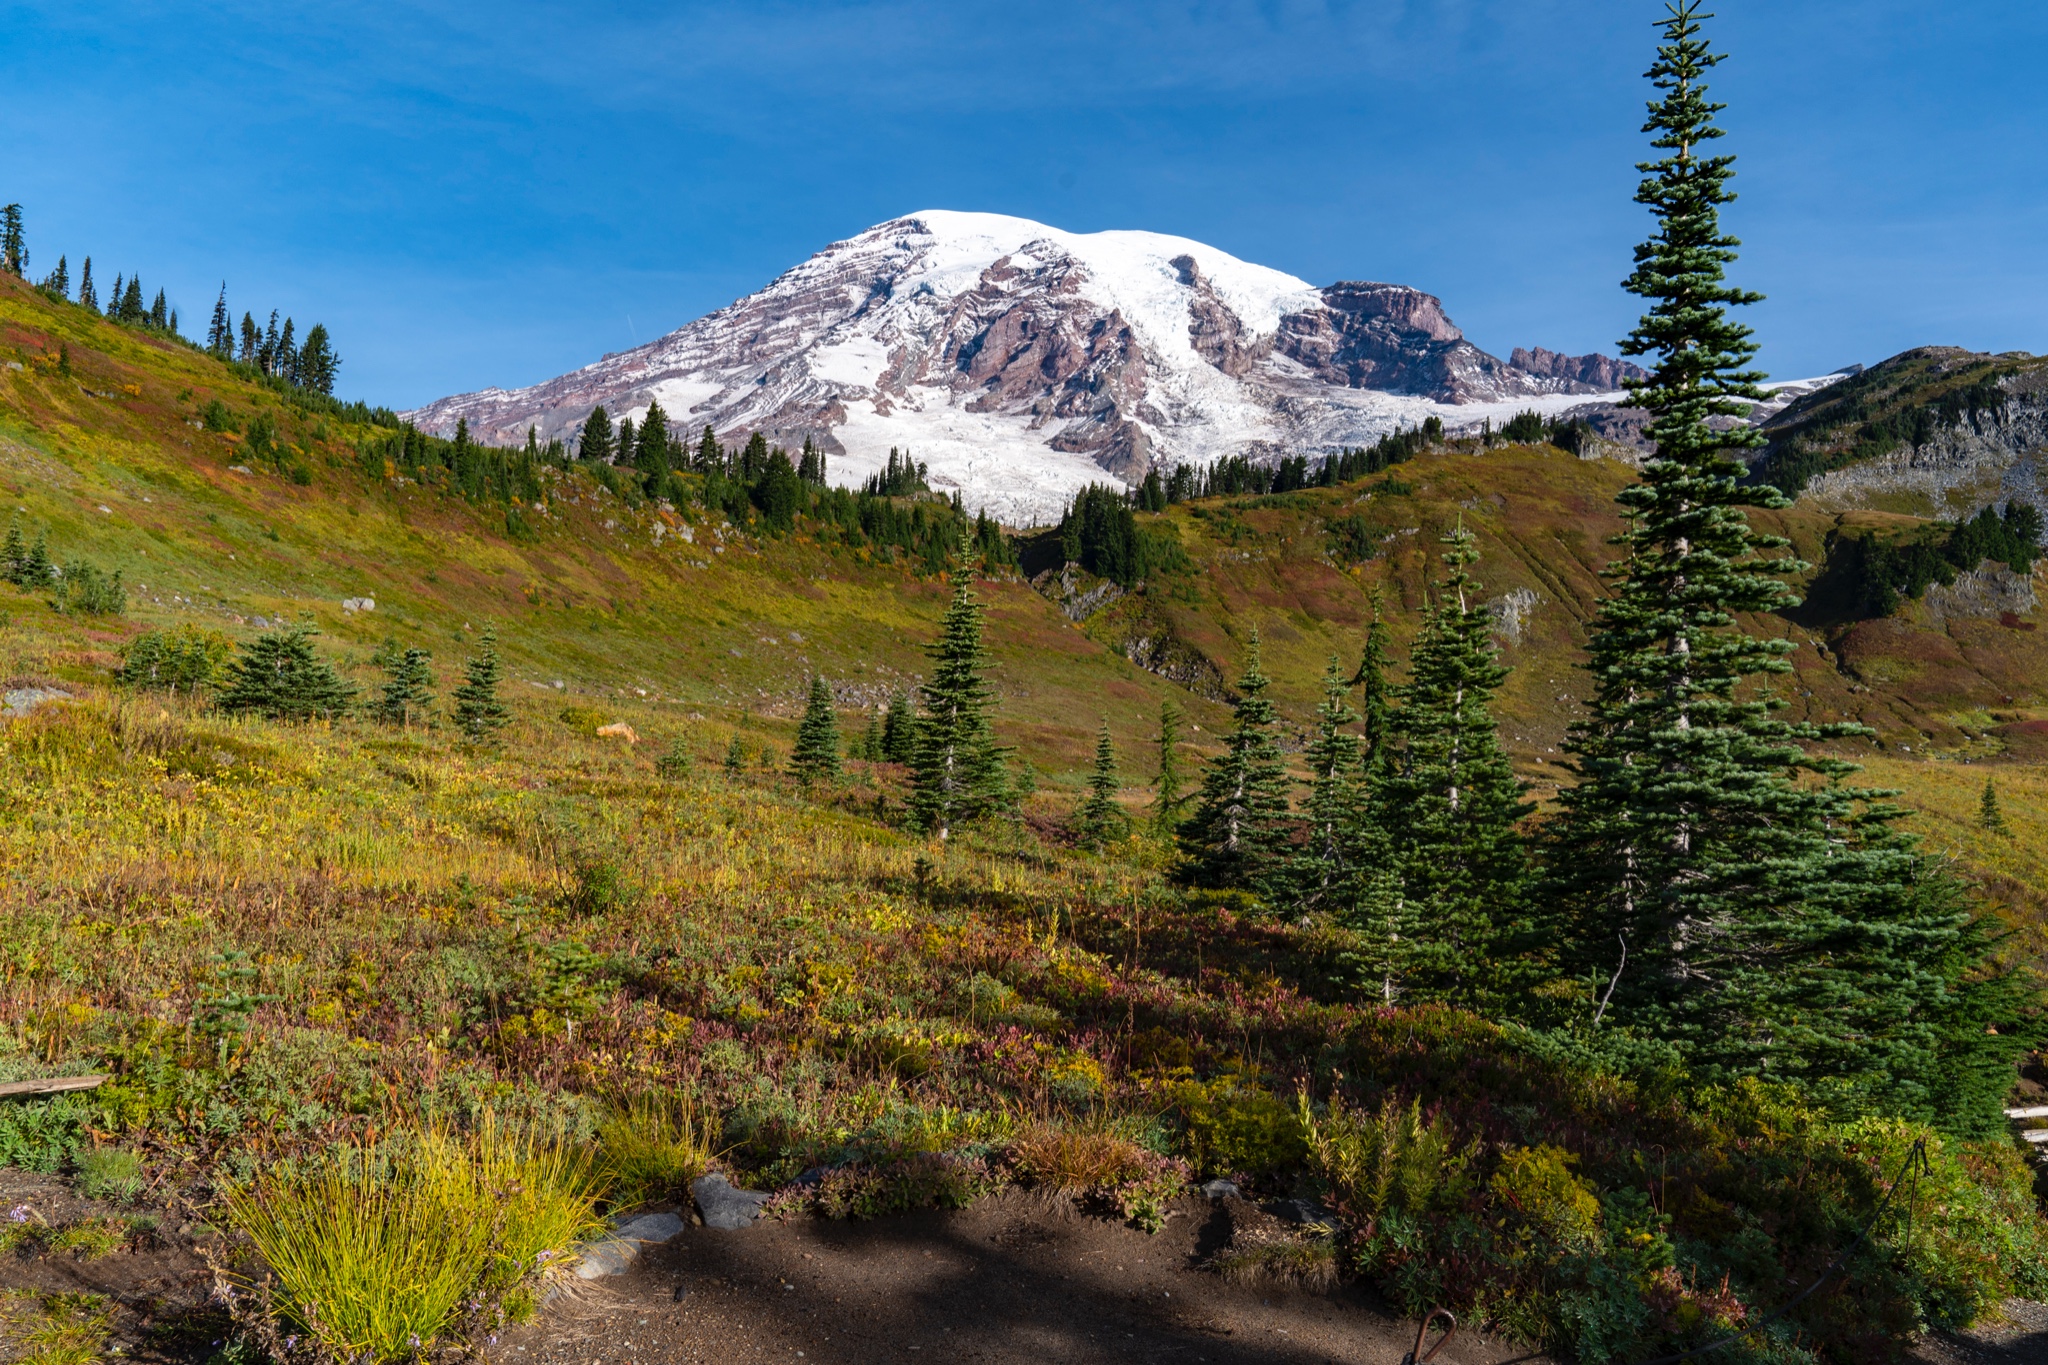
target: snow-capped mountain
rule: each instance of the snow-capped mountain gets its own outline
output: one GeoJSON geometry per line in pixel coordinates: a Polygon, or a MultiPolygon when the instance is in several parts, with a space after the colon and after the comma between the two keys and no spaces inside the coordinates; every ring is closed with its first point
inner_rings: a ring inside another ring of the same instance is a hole
{"type": "Polygon", "coordinates": [[[1493,358],[1466,341],[1434,297],[1400,285],[1344,282],[1323,288],[1184,238],[1137,231],[1070,233],[1017,217],[925,210],[833,244],[755,293],[651,343],[533,387],[456,395],[405,415],[424,429],[449,434],[461,417],[483,442],[523,442],[529,426],[569,439],[595,405],[637,421],[655,399],[686,438],[708,424],[730,441],[756,430],[792,449],[809,436],[828,452],[833,482],[857,483],[900,447],[928,465],[934,485],[1013,523],[1046,519],[1088,482],[1139,481],[1148,469],[1241,454],[1263,459],[1356,446],[1434,413],[1456,428],[1530,408],[1548,412],[1608,396],[1631,366],[1607,359],[1524,352],[1529,368],[1493,358]]]}

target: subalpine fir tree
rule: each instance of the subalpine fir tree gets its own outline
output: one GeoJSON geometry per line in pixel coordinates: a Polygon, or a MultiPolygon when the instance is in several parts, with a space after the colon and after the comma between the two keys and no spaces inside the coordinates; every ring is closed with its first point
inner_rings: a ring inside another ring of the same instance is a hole
{"type": "Polygon", "coordinates": [[[466,663],[464,682],[453,690],[455,724],[464,736],[473,742],[486,742],[510,721],[509,712],[497,695],[502,678],[502,664],[497,650],[495,628],[487,626],[481,638],[481,653],[466,663]]]}
{"type": "Polygon", "coordinates": [[[2005,834],[2010,831],[2000,808],[1994,778],[1987,777],[1980,799],[1979,822],[1980,827],[1994,833],[2005,834]]]}
{"type": "Polygon", "coordinates": [[[56,268],[42,283],[41,288],[61,300],[68,300],[70,282],[67,258],[61,254],[56,268]]]}
{"type": "Polygon", "coordinates": [[[649,497],[661,497],[666,495],[672,463],[667,417],[658,402],[652,402],[640,426],[633,459],[636,470],[641,474],[644,487],[649,497]]]}
{"type": "Polygon", "coordinates": [[[331,395],[338,375],[341,359],[333,349],[330,336],[324,324],[316,323],[308,331],[296,361],[297,383],[310,391],[331,395]]]}
{"type": "Polygon", "coordinates": [[[742,735],[736,730],[731,737],[722,759],[723,769],[729,777],[739,776],[745,769],[746,751],[742,735]]]}
{"type": "Polygon", "coordinates": [[[25,276],[28,264],[28,252],[26,247],[21,206],[17,203],[0,207],[0,268],[17,276],[25,276]]]}
{"type": "Polygon", "coordinates": [[[376,708],[378,719],[408,728],[415,719],[424,719],[433,701],[431,663],[431,653],[414,645],[407,648],[387,666],[388,680],[383,686],[376,708]]]}
{"type": "Polygon", "coordinates": [[[868,720],[861,736],[854,746],[853,756],[868,762],[882,761],[883,746],[882,713],[876,711],[869,713],[868,720]]]}
{"type": "Polygon", "coordinates": [[[636,425],[630,417],[622,417],[617,424],[614,463],[627,464],[631,462],[637,446],[638,433],[636,425]]]}
{"type": "Polygon", "coordinates": [[[293,384],[299,383],[298,366],[298,355],[295,339],[295,325],[293,319],[287,317],[274,345],[273,372],[293,384]]]}
{"type": "Polygon", "coordinates": [[[1492,698],[1507,675],[1492,639],[1493,620],[1468,569],[1479,558],[1473,534],[1461,526],[1442,538],[1448,577],[1437,589],[1409,659],[1409,681],[1396,690],[1401,706],[1392,714],[1392,768],[1375,792],[1375,818],[1383,825],[1397,860],[1403,898],[1413,906],[1418,941],[1411,946],[1408,967],[1413,994],[1473,1006],[1494,1002],[1511,977],[1506,959],[1526,909],[1530,866],[1517,824],[1528,813],[1492,715],[1492,698]]]}
{"type": "Polygon", "coordinates": [[[984,675],[988,662],[983,640],[983,613],[967,569],[958,565],[953,573],[954,594],[930,653],[935,668],[921,689],[921,710],[912,751],[909,811],[915,827],[945,840],[955,827],[1011,806],[1013,799],[1004,750],[997,745],[990,719],[995,694],[984,675]]]}
{"type": "Polygon", "coordinates": [[[1304,911],[1342,908],[1357,898],[1366,813],[1364,772],[1360,739],[1350,728],[1360,719],[1347,698],[1349,685],[1333,655],[1324,674],[1324,698],[1318,709],[1316,733],[1305,754],[1310,772],[1311,790],[1305,814],[1307,839],[1297,852],[1293,876],[1296,905],[1304,911]]]}
{"type": "Polygon", "coordinates": [[[806,710],[802,718],[791,755],[791,772],[807,787],[815,781],[838,778],[841,773],[840,739],[834,699],[830,686],[822,676],[814,676],[811,682],[806,710]]]}
{"type": "Polygon", "coordinates": [[[1613,587],[1595,616],[1588,655],[1595,693],[1568,743],[1579,781],[1563,793],[1550,859],[1563,964],[1587,986],[1590,1022],[1666,1039],[1708,1080],[1755,1074],[1804,1084],[1850,1105],[1878,1106],[1972,1132],[1998,1124],[1997,1097],[2010,1082],[2009,1057],[2039,1030],[2020,1021],[2012,979],[1982,969],[1990,944],[1941,873],[1889,828],[1897,813],[1873,793],[1842,785],[1853,765],[1809,753],[1803,742],[1869,733],[1858,725],[1792,725],[1774,717],[1782,703],[1746,683],[1788,671],[1789,642],[1744,633],[1736,613],[1779,611],[1794,600],[1781,575],[1803,567],[1747,522],[1744,505],[1776,505],[1770,489],[1744,486],[1741,452],[1762,442],[1754,428],[1717,421],[1744,413],[1761,377],[1743,368],[1757,347],[1725,310],[1758,298],[1724,282],[1737,242],[1718,227],[1734,159],[1701,154],[1720,135],[1703,78],[1721,59],[1702,38],[1698,0],[1675,0],[1650,78],[1662,94],[1646,124],[1664,158],[1646,165],[1637,197],[1659,220],[1625,287],[1650,302],[1623,353],[1655,357],[1652,377],[1635,387],[1656,449],[1639,482],[1618,495],[1629,519],[1613,587]]]}
{"type": "Polygon", "coordinates": [[[311,641],[317,632],[304,627],[292,626],[265,632],[241,646],[238,656],[227,665],[227,683],[215,702],[223,711],[252,712],[279,720],[300,721],[341,715],[350,708],[356,689],[339,677],[331,666],[316,656],[311,641]]]}
{"type": "Polygon", "coordinates": [[[82,263],[78,301],[80,306],[96,314],[99,309],[98,297],[93,279],[91,258],[87,256],[82,263]]]}
{"type": "Polygon", "coordinates": [[[239,363],[250,364],[256,363],[261,344],[261,333],[250,312],[245,311],[240,327],[240,351],[238,357],[239,363]]]}
{"type": "Polygon", "coordinates": [[[1243,889],[1269,900],[1285,896],[1292,857],[1287,773],[1276,736],[1276,712],[1265,694],[1270,680],[1262,673],[1258,633],[1252,632],[1246,668],[1236,685],[1235,726],[1224,753],[1210,762],[1198,795],[1195,811],[1179,831],[1189,879],[1202,886],[1243,889]]]}
{"type": "Polygon", "coordinates": [[[231,359],[233,350],[233,330],[229,312],[225,299],[225,284],[223,280],[210,321],[206,343],[206,347],[209,353],[222,360],[231,359]]]}
{"type": "Polygon", "coordinates": [[[159,330],[170,330],[170,315],[165,291],[160,288],[149,311],[149,323],[159,330]]]}
{"type": "Polygon", "coordinates": [[[147,320],[148,314],[138,276],[128,278],[125,291],[122,295],[120,310],[120,320],[125,323],[139,323],[147,320]]]}
{"type": "Polygon", "coordinates": [[[1101,724],[1086,798],[1076,813],[1075,829],[1078,840],[1084,847],[1099,848],[1125,836],[1129,827],[1128,818],[1116,798],[1121,785],[1117,770],[1113,742],[1106,718],[1101,724]]]}
{"type": "Polygon", "coordinates": [[[577,457],[588,463],[610,463],[614,450],[612,425],[602,405],[598,405],[592,410],[583,426],[578,443],[577,457]]]}
{"type": "Polygon", "coordinates": [[[724,455],[713,426],[707,424],[702,432],[695,456],[695,469],[702,474],[716,470],[722,472],[724,465],[724,455]]]}
{"type": "Polygon", "coordinates": [[[899,689],[891,695],[882,723],[881,744],[881,756],[884,761],[902,764],[911,763],[915,749],[917,718],[913,699],[899,689]]]}
{"type": "Polygon", "coordinates": [[[1182,713],[1170,699],[1160,703],[1158,775],[1155,780],[1152,819],[1155,833],[1164,838],[1173,838],[1184,816],[1188,799],[1180,750],[1182,713]]]}
{"type": "Polygon", "coordinates": [[[0,573],[6,580],[19,586],[24,583],[27,546],[17,519],[10,517],[4,541],[0,543],[0,573]]]}
{"type": "Polygon", "coordinates": [[[54,574],[55,566],[48,552],[46,532],[39,527],[35,540],[23,558],[19,585],[28,588],[39,589],[47,586],[54,574]]]}

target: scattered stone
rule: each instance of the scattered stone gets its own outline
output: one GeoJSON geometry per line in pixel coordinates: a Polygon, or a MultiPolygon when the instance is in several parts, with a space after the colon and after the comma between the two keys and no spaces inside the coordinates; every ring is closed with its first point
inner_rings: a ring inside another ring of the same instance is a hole
{"type": "Polygon", "coordinates": [[[1330,1231],[1341,1230],[1341,1222],[1330,1212],[1314,1200],[1296,1198],[1274,1201],[1263,1206],[1265,1212],[1285,1221],[1330,1231]]]}
{"type": "Polygon", "coordinates": [[[598,737],[622,738],[630,745],[637,745],[639,738],[631,726],[621,721],[601,726],[595,732],[598,737]]]}
{"type": "Polygon", "coordinates": [[[1234,1182],[1227,1179],[1215,1178],[1202,1184],[1199,1189],[1204,1196],[1212,1200],[1242,1196],[1240,1189],[1234,1182]]]}
{"type": "Polygon", "coordinates": [[[678,1234],[684,1226],[682,1220],[673,1213],[658,1213],[639,1216],[619,1226],[607,1237],[585,1245],[579,1249],[580,1259],[574,1270],[578,1278],[589,1280],[622,1273],[637,1259],[645,1245],[664,1243],[678,1234]]]}
{"type": "Polygon", "coordinates": [[[49,702],[71,699],[71,694],[58,689],[33,687],[8,690],[0,700],[0,719],[16,719],[29,716],[41,706],[49,702]]]}
{"type": "Polygon", "coordinates": [[[245,475],[253,475],[253,470],[249,467],[245,465],[232,465],[228,467],[230,471],[245,475]]]}
{"type": "Polygon", "coordinates": [[[751,1225],[770,1196],[764,1192],[745,1190],[732,1186],[725,1175],[713,1172],[692,1182],[691,1191],[706,1227],[724,1230],[739,1230],[751,1225]]]}
{"type": "Polygon", "coordinates": [[[374,612],[376,604],[373,598],[367,597],[353,597],[342,600],[342,606],[345,612],[353,613],[358,612],[374,612]]]}

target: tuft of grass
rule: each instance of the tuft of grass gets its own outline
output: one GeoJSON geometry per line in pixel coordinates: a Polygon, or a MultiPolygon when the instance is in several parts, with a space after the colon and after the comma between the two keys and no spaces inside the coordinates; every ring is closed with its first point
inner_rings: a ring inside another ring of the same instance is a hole
{"type": "Polygon", "coordinates": [[[310,1335],[332,1357],[371,1363],[414,1358],[448,1337],[467,1337],[525,1294],[530,1281],[597,1225],[595,1210],[601,1187],[586,1153],[568,1145],[514,1132],[489,1118],[465,1139],[438,1132],[422,1133],[405,1161],[388,1164],[363,1147],[308,1172],[265,1174],[248,1186],[231,1188],[223,1198],[230,1223],[248,1236],[275,1279],[254,1321],[243,1304],[243,1326],[265,1341],[285,1333],[310,1335]]]}
{"type": "Polygon", "coordinates": [[[1108,1131],[1075,1131],[1043,1127],[1026,1131],[1013,1140],[1010,1151],[1013,1162],[1038,1186],[1070,1192],[1114,1187],[1147,1174],[1153,1163],[1151,1155],[1136,1143],[1108,1131]]]}
{"type": "Polygon", "coordinates": [[[6,1357],[15,1365],[95,1365],[103,1356],[112,1325],[109,1304],[103,1295],[83,1292],[64,1292],[41,1295],[29,1290],[0,1291],[0,1348],[11,1348],[6,1357]]]}
{"type": "Polygon", "coordinates": [[[628,1208],[678,1196],[706,1170],[711,1155],[691,1097],[685,1094],[642,1094],[611,1108],[599,1129],[597,1167],[609,1189],[609,1197],[617,1207],[628,1208]]]}
{"type": "Polygon", "coordinates": [[[129,1233],[128,1225],[122,1220],[102,1217],[84,1219],[54,1230],[45,1235],[45,1243],[52,1252],[70,1254],[81,1260],[98,1260],[118,1250],[126,1243],[129,1233]]]}
{"type": "Polygon", "coordinates": [[[75,1158],[77,1192],[85,1199],[127,1201],[137,1198],[143,1187],[141,1157],[133,1151],[112,1147],[81,1150],[75,1158]]]}
{"type": "Polygon", "coordinates": [[[1289,1238],[1228,1249],[1209,1263],[1209,1268],[1230,1283],[1252,1286],[1273,1285],[1322,1293],[1334,1287],[1338,1278],[1338,1260],[1333,1240],[1325,1237],[1289,1238]]]}

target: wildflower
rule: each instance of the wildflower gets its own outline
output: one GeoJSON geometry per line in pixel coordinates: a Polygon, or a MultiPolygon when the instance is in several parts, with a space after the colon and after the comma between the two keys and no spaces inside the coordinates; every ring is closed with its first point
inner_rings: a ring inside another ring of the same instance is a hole
{"type": "Polygon", "coordinates": [[[31,1218],[33,1211],[27,1203],[16,1205],[9,1213],[9,1221],[16,1223],[25,1223],[31,1218]]]}

